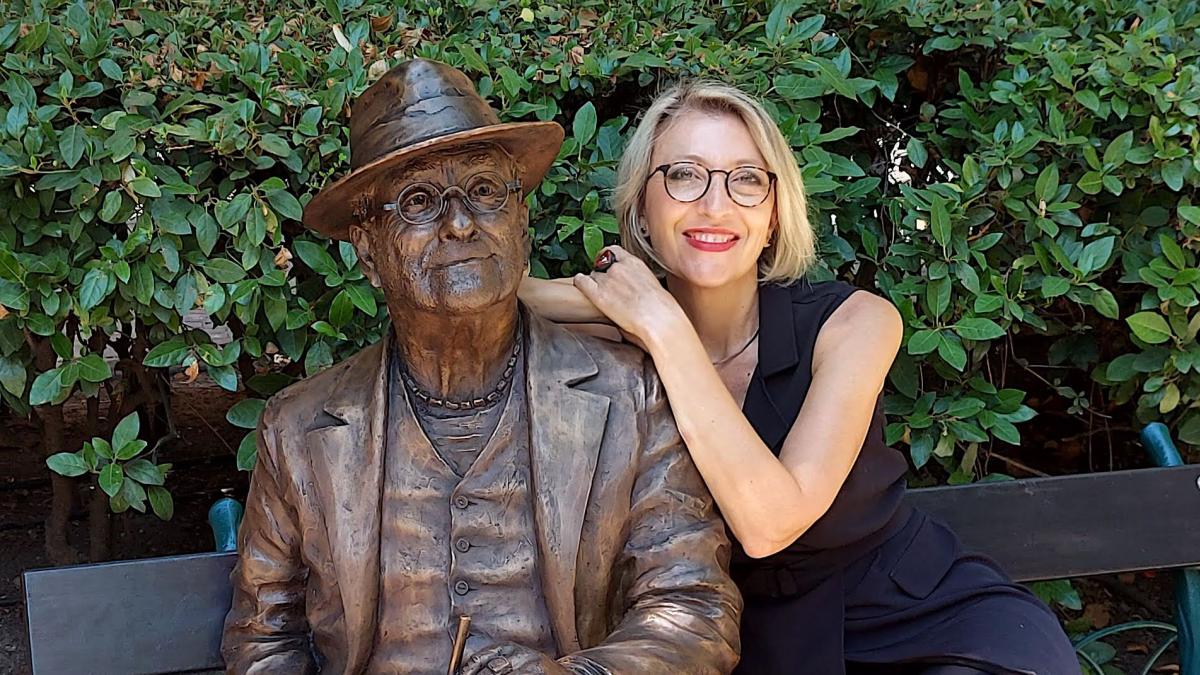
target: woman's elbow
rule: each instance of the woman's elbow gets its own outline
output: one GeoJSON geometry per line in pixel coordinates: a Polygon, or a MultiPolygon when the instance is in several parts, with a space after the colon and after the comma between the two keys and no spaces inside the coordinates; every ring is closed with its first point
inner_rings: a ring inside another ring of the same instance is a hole
{"type": "Polygon", "coordinates": [[[738,536],[738,540],[746,554],[751,558],[758,559],[769,557],[786,549],[800,537],[807,528],[806,527],[798,531],[794,530],[771,532],[764,532],[748,533],[744,536],[738,536]]]}

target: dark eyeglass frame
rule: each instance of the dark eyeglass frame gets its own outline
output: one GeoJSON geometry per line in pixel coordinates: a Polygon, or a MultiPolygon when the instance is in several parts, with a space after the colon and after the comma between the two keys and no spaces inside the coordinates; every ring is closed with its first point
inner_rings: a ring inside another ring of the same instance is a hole
{"type": "Polygon", "coordinates": [[[468,209],[478,214],[486,214],[498,212],[506,206],[511,194],[523,190],[519,177],[506,181],[497,173],[489,170],[471,175],[463,185],[453,185],[443,188],[428,182],[418,182],[407,185],[398,193],[395,199],[382,205],[383,210],[394,212],[401,220],[411,225],[423,225],[435,221],[443,216],[449,204],[448,195],[456,191],[468,209]],[[496,178],[498,183],[506,189],[503,200],[494,208],[487,208],[475,203],[469,195],[464,185],[469,186],[476,179],[489,176],[496,178]],[[417,188],[428,189],[429,193],[436,196],[438,203],[437,208],[430,211],[430,216],[417,220],[407,217],[400,207],[406,197],[417,188]]]}
{"type": "Polygon", "coordinates": [[[713,173],[721,173],[725,174],[724,182],[727,195],[735,204],[748,208],[755,207],[764,203],[770,195],[778,177],[774,172],[752,165],[739,165],[729,170],[717,169],[711,169],[695,162],[681,161],[658,166],[651,171],[647,178],[647,182],[657,174],[661,172],[663,174],[664,188],[668,195],[674,200],[681,203],[690,203],[698,201],[703,198],[711,187],[713,173]],[[688,200],[680,199],[673,194],[668,186],[667,172],[672,166],[685,165],[703,170],[706,176],[705,188],[696,198],[688,200]],[[735,196],[730,187],[729,180],[732,173],[742,169],[752,169],[764,172],[768,177],[768,187],[762,198],[758,202],[750,204],[744,204],[735,196]]]}

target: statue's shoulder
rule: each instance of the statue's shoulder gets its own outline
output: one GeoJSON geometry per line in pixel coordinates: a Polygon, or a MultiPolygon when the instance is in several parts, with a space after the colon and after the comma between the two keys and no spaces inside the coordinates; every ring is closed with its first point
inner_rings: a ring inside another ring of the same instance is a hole
{"type": "MultiPolygon", "coordinates": [[[[340,394],[339,398],[350,393],[346,388],[347,383],[370,383],[375,381],[378,370],[382,365],[381,351],[384,345],[380,342],[365,348],[348,358],[320,372],[289,385],[272,396],[268,403],[268,411],[285,418],[308,418],[322,409],[333,394],[340,394]]],[[[370,393],[369,388],[361,387],[365,396],[370,393]]]]}

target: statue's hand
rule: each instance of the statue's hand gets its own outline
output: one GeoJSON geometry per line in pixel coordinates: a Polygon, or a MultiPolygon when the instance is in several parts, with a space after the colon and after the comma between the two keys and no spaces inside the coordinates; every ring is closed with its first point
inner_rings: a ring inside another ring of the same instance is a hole
{"type": "Polygon", "coordinates": [[[524,646],[509,642],[504,642],[491,645],[473,654],[460,669],[459,675],[570,675],[570,671],[555,661],[553,657],[524,646]]]}

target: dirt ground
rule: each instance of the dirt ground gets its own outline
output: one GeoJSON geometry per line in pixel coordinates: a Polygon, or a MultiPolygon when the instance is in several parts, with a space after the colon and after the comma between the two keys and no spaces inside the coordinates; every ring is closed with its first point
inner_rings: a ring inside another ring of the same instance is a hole
{"type": "MultiPolygon", "coordinates": [[[[207,551],[214,547],[206,517],[209,506],[225,494],[243,499],[249,478],[235,469],[235,450],[243,432],[226,423],[224,413],[241,395],[222,390],[204,376],[189,385],[174,387],[173,402],[179,439],[163,450],[159,460],[173,462],[176,469],[167,480],[175,501],[175,514],[171,523],[133,512],[113,517],[113,559],[127,559],[207,551]]],[[[0,675],[30,672],[20,574],[25,570],[48,566],[43,548],[43,516],[49,510],[50,486],[36,427],[32,421],[0,417],[6,432],[0,442],[0,675]]],[[[1085,605],[1081,611],[1057,610],[1073,631],[1082,632],[1139,618],[1171,622],[1172,574],[1149,573],[1098,578],[1075,583],[1085,605]]],[[[1112,663],[1124,673],[1139,672],[1148,654],[1153,653],[1165,635],[1140,631],[1107,640],[1117,651],[1112,663]]],[[[72,400],[66,410],[67,448],[79,448],[83,441],[85,409],[81,400],[72,400]]],[[[80,489],[81,499],[71,521],[70,538],[75,549],[87,553],[86,489],[80,489]]],[[[1179,672],[1174,648],[1158,660],[1155,672],[1179,672]]],[[[1130,447],[1128,454],[1118,453],[1116,465],[1139,465],[1140,448],[1130,447]]],[[[1102,470],[1114,464],[1099,460],[1095,469],[1102,470]]],[[[1051,473],[1067,472],[1043,465],[1051,473]]],[[[1078,461],[1093,462],[1077,454],[1078,461]]]]}

